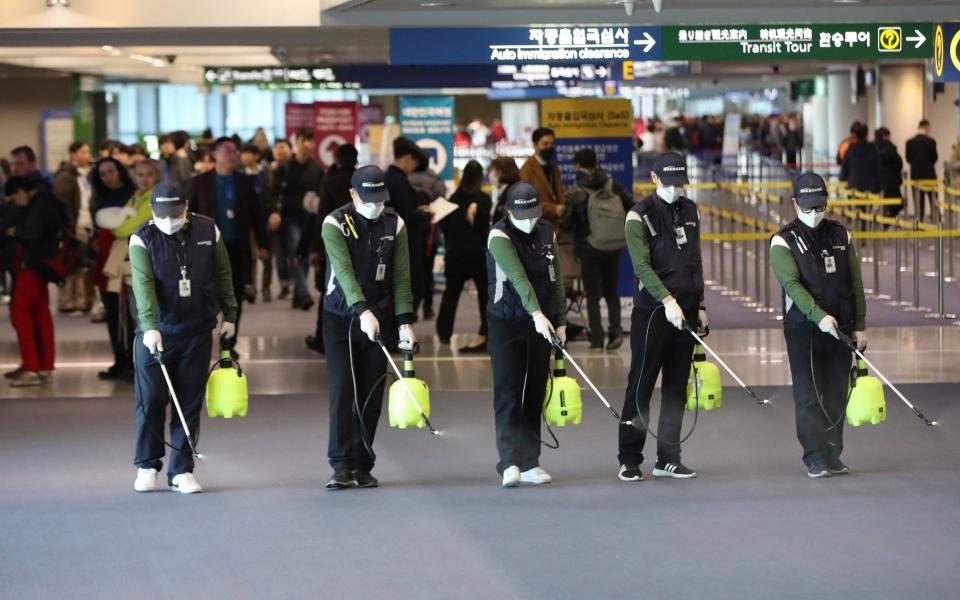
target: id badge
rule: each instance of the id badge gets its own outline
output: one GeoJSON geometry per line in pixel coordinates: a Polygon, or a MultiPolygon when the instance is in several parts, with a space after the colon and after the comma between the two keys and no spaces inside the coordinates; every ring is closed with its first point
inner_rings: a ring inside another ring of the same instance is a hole
{"type": "Polygon", "coordinates": [[[824,256],[825,267],[826,273],[831,274],[837,272],[836,266],[836,262],[835,257],[831,256],[824,256]]]}
{"type": "Polygon", "coordinates": [[[191,283],[189,279],[179,279],[179,296],[182,298],[186,298],[191,296],[191,283]]]}
{"type": "Polygon", "coordinates": [[[556,282],[556,275],[554,267],[552,264],[548,264],[548,270],[551,283],[552,282],[556,282]]]}
{"type": "Polygon", "coordinates": [[[680,226],[676,228],[677,242],[678,246],[681,246],[687,243],[687,237],[684,226],[680,226]]]}
{"type": "Polygon", "coordinates": [[[377,265],[376,273],[375,277],[376,281],[381,281],[385,280],[386,266],[383,262],[377,265]]]}
{"type": "Polygon", "coordinates": [[[235,218],[235,214],[233,209],[231,208],[226,208],[226,218],[230,220],[234,220],[235,218]]]}

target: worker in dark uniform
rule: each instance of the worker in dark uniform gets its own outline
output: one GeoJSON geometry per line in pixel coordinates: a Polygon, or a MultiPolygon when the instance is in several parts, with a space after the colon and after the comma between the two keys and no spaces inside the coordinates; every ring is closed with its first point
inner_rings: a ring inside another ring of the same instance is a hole
{"type": "Polygon", "coordinates": [[[825,218],[828,195],[825,181],[816,173],[805,173],[796,179],[792,191],[797,218],[782,228],[771,240],[771,264],[784,293],[784,332],[792,376],[798,438],[804,450],[803,459],[811,479],[849,473],[849,468],[841,462],[843,421],[848,397],[848,379],[852,360],[851,351],[839,338],[839,334],[853,337],[859,350],[864,351],[867,345],[865,326],[866,306],[859,259],[849,233],[840,223],[825,218]]]}
{"type": "MultiPolygon", "coordinates": [[[[164,431],[169,393],[167,384],[156,357],[159,353],[168,372],[191,434],[197,436],[212,342],[210,332],[217,327],[217,315],[221,310],[224,318],[217,331],[225,341],[234,337],[237,306],[227,250],[213,219],[188,212],[185,195],[173,184],[162,182],[155,186],[151,196],[153,220],[142,226],[129,239],[129,253],[139,324],[134,345],[137,438],[135,460],[138,472],[134,487],[137,492],[155,491],[165,451],[164,431]]],[[[193,475],[194,462],[189,443],[178,416],[171,410],[170,444],[173,448],[168,469],[168,482],[172,490],[184,493],[194,493],[203,491],[193,475]]]]}
{"type": "Polygon", "coordinates": [[[387,347],[396,344],[402,350],[415,350],[416,338],[412,328],[413,314],[407,228],[395,211],[384,207],[389,198],[382,170],[375,166],[365,166],[355,171],[351,178],[351,202],[333,211],[324,220],[322,236],[326,258],[323,309],[323,333],[330,387],[330,421],[328,455],[334,474],[324,487],[332,490],[350,487],[375,488],[379,483],[371,473],[376,461],[372,446],[381,410],[387,362],[379,343],[380,338],[387,347]]]}
{"type": "Polygon", "coordinates": [[[652,475],[659,477],[692,478],[697,474],[682,464],[680,441],[687,382],[691,367],[694,339],[683,327],[686,323],[704,333],[708,324],[703,297],[704,292],[699,215],[695,203],[683,195],[683,188],[688,182],[685,159],[679,153],[669,152],[655,160],[651,178],[656,186],[655,192],[637,203],[627,214],[625,226],[626,240],[636,279],[631,331],[631,364],[622,416],[624,420],[637,420],[638,409],[642,422],[640,427],[620,426],[619,431],[619,479],[636,483],[643,480],[640,465],[649,422],[649,405],[658,375],[662,375],[661,405],[657,435],[657,460],[652,475]]]}
{"type": "Polygon", "coordinates": [[[557,240],[552,226],[544,219],[536,189],[529,183],[522,181],[509,188],[507,203],[507,217],[493,226],[488,237],[487,269],[489,294],[487,304],[489,343],[494,379],[494,405],[497,449],[499,454],[497,470],[502,476],[502,487],[515,487],[522,483],[539,484],[550,483],[552,478],[539,464],[540,448],[540,421],[548,375],[552,341],[566,342],[565,299],[557,240]]]}

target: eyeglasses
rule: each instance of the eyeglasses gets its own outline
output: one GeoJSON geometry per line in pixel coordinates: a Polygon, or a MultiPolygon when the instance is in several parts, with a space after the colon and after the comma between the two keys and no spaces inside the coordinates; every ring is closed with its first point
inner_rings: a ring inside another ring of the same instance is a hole
{"type": "Polygon", "coordinates": [[[800,207],[800,211],[804,214],[811,214],[815,212],[819,214],[825,213],[827,209],[826,205],[821,207],[801,208],[800,207]]]}

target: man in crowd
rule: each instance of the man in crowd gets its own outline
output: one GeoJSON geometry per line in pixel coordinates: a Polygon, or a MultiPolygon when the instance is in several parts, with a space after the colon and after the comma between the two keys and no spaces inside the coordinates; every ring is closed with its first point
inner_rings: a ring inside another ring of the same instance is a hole
{"type": "Polygon", "coordinates": [[[384,180],[389,197],[388,206],[394,209],[403,221],[408,232],[409,265],[415,319],[417,307],[423,299],[424,285],[423,260],[418,253],[418,249],[422,249],[423,229],[430,219],[424,219],[418,205],[416,193],[409,180],[409,176],[414,172],[418,165],[423,152],[412,140],[404,137],[397,137],[393,143],[394,160],[385,173],[384,180]]]}
{"type": "Polygon", "coordinates": [[[534,146],[534,154],[528,158],[521,168],[520,173],[521,179],[530,183],[536,188],[544,219],[555,225],[560,215],[563,211],[564,187],[562,182],[560,169],[556,163],[556,135],[552,129],[542,127],[536,129],[531,136],[534,146]]]}
{"type": "MultiPolygon", "coordinates": [[[[91,150],[89,144],[78,140],[69,145],[69,159],[61,165],[55,176],[53,190],[54,196],[65,206],[68,223],[68,227],[72,229],[79,242],[86,243],[91,239],[94,223],[91,203],[92,191],[88,177],[91,164],[91,150]]],[[[93,281],[90,270],[84,267],[76,270],[68,276],[58,295],[58,311],[62,313],[85,313],[90,312],[94,298],[93,281]]]]}
{"type": "Polygon", "coordinates": [[[165,166],[165,172],[167,181],[182,189],[187,185],[192,175],[192,167],[189,159],[178,152],[177,139],[173,134],[167,134],[159,137],[159,146],[161,154],[161,159],[165,166]]]}
{"type": "Polygon", "coordinates": [[[186,195],[190,208],[196,213],[213,219],[220,233],[230,259],[232,279],[237,302],[235,326],[239,327],[242,310],[243,289],[250,281],[251,269],[251,233],[259,246],[258,256],[261,261],[269,258],[259,196],[256,191],[254,178],[241,173],[238,169],[239,152],[235,140],[222,136],[213,143],[214,169],[198,175],[192,179],[186,195]]]}
{"type": "MultiPolygon", "coordinates": [[[[911,172],[911,178],[916,181],[937,180],[936,164],[938,160],[936,141],[929,136],[930,124],[926,118],[919,122],[918,134],[906,142],[906,161],[910,164],[911,172]]],[[[920,220],[924,220],[926,200],[929,199],[932,211],[935,207],[936,191],[922,191],[917,187],[913,187],[916,191],[917,215],[920,220]]]]}

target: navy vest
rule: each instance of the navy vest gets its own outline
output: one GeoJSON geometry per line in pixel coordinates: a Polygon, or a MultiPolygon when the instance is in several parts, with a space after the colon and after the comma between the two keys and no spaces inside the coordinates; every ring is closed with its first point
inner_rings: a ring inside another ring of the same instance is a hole
{"type": "MultiPolygon", "coordinates": [[[[336,220],[345,239],[350,255],[355,277],[362,290],[366,302],[380,321],[391,321],[394,316],[393,271],[393,258],[396,238],[399,228],[399,217],[392,208],[385,208],[378,220],[372,221],[360,215],[351,202],[332,212],[327,218],[336,220]],[[383,279],[379,282],[376,278],[378,267],[383,264],[383,279]]],[[[336,277],[329,258],[325,268],[325,286],[324,310],[348,318],[356,316],[352,306],[348,305],[343,291],[336,277]]]]}
{"type": "MultiPolygon", "coordinates": [[[[821,308],[836,319],[841,330],[848,333],[853,330],[855,318],[855,302],[849,263],[849,235],[844,226],[834,221],[825,219],[817,229],[812,230],[796,219],[779,230],[778,234],[787,244],[797,264],[802,284],[821,308]],[[832,264],[834,272],[828,273],[827,265],[828,261],[832,264]]],[[[786,296],[784,292],[784,328],[803,327],[809,320],[794,304],[787,309],[786,296]]]]}
{"type": "MultiPolygon", "coordinates": [[[[695,202],[682,196],[671,206],[653,194],[643,199],[631,208],[631,212],[639,216],[650,250],[651,267],[683,310],[697,309],[704,292],[702,265],[696,264],[696,252],[700,242],[699,216],[695,202]],[[677,227],[684,227],[687,243],[678,246],[677,227]]],[[[634,306],[651,310],[661,304],[645,289],[641,289],[639,279],[635,277],[634,306]]]]}
{"type": "Polygon", "coordinates": [[[164,234],[151,221],[139,228],[136,234],[143,242],[150,255],[156,287],[158,330],[163,334],[186,335],[206,335],[216,326],[219,309],[216,285],[216,227],[212,219],[189,212],[187,225],[172,236],[164,234]],[[185,267],[191,290],[188,297],[180,297],[181,267],[185,267]]]}
{"type": "MultiPolygon", "coordinates": [[[[554,230],[547,221],[541,219],[533,231],[529,234],[524,233],[511,224],[507,217],[492,226],[491,230],[505,233],[513,244],[538,301],[542,312],[552,323],[556,323],[557,311],[554,288],[554,279],[562,275],[552,272],[554,230]]],[[[487,250],[488,299],[487,310],[489,316],[509,320],[524,321],[530,319],[529,314],[524,308],[520,298],[513,285],[499,268],[491,253],[487,250]]]]}

